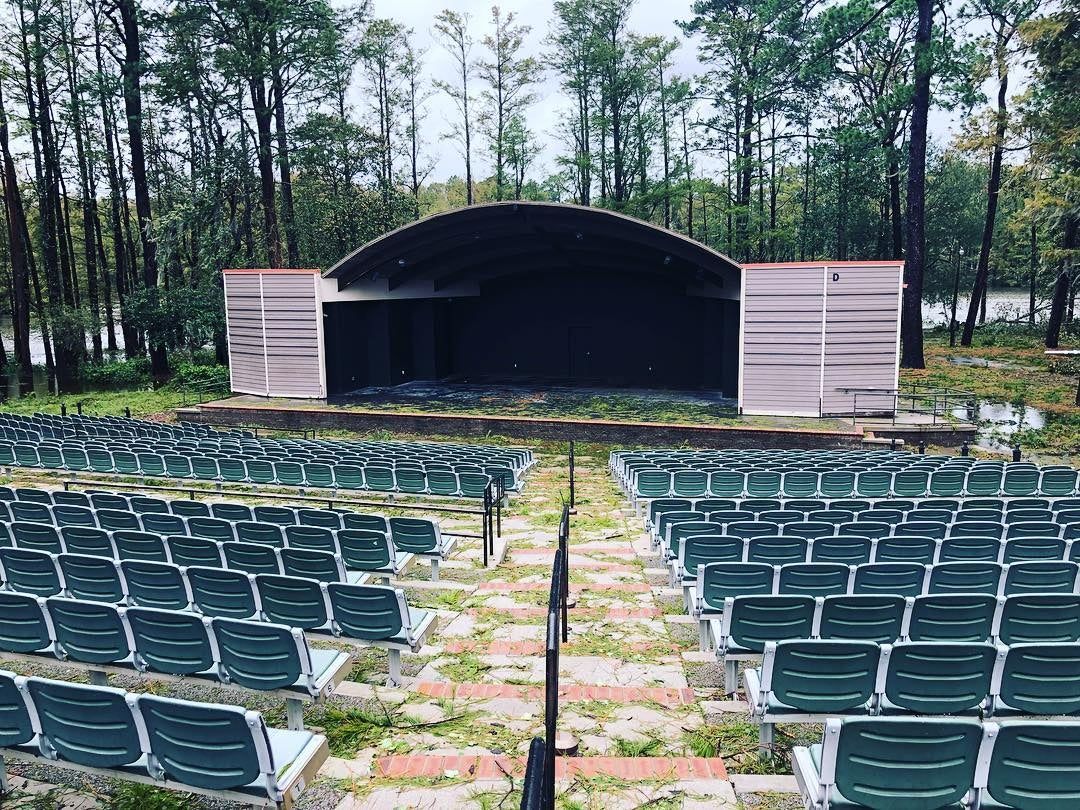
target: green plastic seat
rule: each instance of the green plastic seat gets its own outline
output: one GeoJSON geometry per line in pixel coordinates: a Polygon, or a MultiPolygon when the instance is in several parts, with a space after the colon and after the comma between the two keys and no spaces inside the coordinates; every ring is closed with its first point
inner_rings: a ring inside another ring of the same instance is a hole
{"type": "Polygon", "coordinates": [[[190,478],[194,476],[192,462],[192,458],[186,455],[174,454],[163,454],[162,458],[165,466],[165,473],[168,477],[181,478],[190,478]]]}
{"type": "MultiPolygon", "coordinates": [[[[780,527],[774,523],[763,521],[738,521],[730,523],[725,526],[725,533],[731,536],[748,540],[757,537],[775,536],[779,535],[780,527]]],[[[788,538],[797,542],[798,538],[788,538]]]]}
{"type": "Polygon", "coordinates": [[[250,483],[259,484],[268,484],[275,483],[275,478],[274,465],[270,462],[260,459],[250,459],[245,462],[246,478],[250,483]]]}
{"type": "Polygon", "coordinates": [[[895,595],[913,597],[921,594],[926,576],[926,566],[917,562],[877,562],[869,564],[857,566],[851,592],[856,595],[895,595]]]}
{"type": "Polygon", "coordinates": [[[64,468],[71,471],[86,471],[90,470],[90,463],[86,452],[82,447],[74,446],[62,446],[61,451],[64,468]]]}
{"type": "Polygon", "coordinates": [[[381,515],[368,513],[362,513],[346,512],[342,514],[342,521],[345,528],[379,531],[389,535],[390,530],[387,518],[381,515]]]}
{"type": "Polygon", "coordinates": [[[818,597],[837,594],[846,594],[850,572],[848,565],[838,563],[795,563],[782,565],[779,576],[778,593],[783,595],[802,594],[818,597]]]}
{"type": "MultiPolygon", "coordinates": [[[[675,556],[678,560],[677,569],[685,579],[695,579],[701,567],[710,563],[719,562],[739,563],[743,559],[744,543],[741,539],[715,533],[695,533],[691,530],[689,534],[674,536],[672,540],[675,550],[675,556]]],[[[701,524],[678,524],[676,528],[701,524]]]]}
{"type": "Polygon", "coordinates": [[[949,528],[947,537],[988,537],[1000,540],[1004,536],[1005,527],[1001,522],[982,521],[954,522],[949,528]]]}
{"type": "Polygon", "coordinates": [[[193,566],[186,569],[186,576],[194,605],[202,613],[210,617],[220,616],[243,619],[253,618],[257,613],[257,606],[250,576],[242,572],[228,569],[193,566]]]}
{"type": "Polygon", "coordinates": [[[117,531],[121,530],[134,531],[141,531],[141,523],[138,515],[134,512],[111,509],[98,509],[96,514],[99,527],[108,531],[117,531]]]}
{"type": "Polygon", "coordinates": [[[755,713],[764,716],[789,713],[826,714],[870,714],[879,657],[879,645],[869,642],[851,641],[785,640],[766,644],[761,672],[767,673],[767,680],[761,680],[762,699],[756,700],[755,713]]]}
{"type": "Polygon", "coordinates": [[[782,565],[807,562],[808,543],[805,539],[789,536],[757,536],[749,538],[746,561],[765,563],[772,565],[782,565]]]}
{"type": "Polygon", "coordinates": [[[210,504],[211,516],[215,518],[232,522],[253,521],[253,513],[251,508],[244,504],[224,502],[210,504]]]}
{"type": "Polygon", "coordinates": [[[889,537],[893,531],[893,527],[886,523],[867,520],[838,524],[836,528],[836,534],[840,536],[851,536],[864,537],[872,539],[879,539],[889,537]]]}
{"type": "Polygon", "coordinates": [[[802,595],[771,595],[767,596],[739,596],[729,600],[725,605],[721,643],[721,649],[726,653],[754,652],[762,653],[766,642],[807,638],[811,636],[816,603],[813,597],[802,595]]]}
{"type": "Polygon", "coordinates": [[[1080,645],[1047,643],[1017,643],[1009,646],[994,695],[992,714],[995,718],[1026,714],[1055,716],[1080,714],[1080,645]]]}
{"type": "Polygon", "coordinates": [[[782,534],[792,536],[801,537],[808,540],[816,540],[833,536],[835,532],[835,527],[831,524],[823,522],[811,521],[803,521],[803,522],[787,524],[782,527],[782,534]]]}
{"type": "Polygon", "coordinates": [[[1028,467],[1014,468],[1010,465],[1005,472],[1002,484],[1002,492],[1006,495],[1012,497],[1021,497],[1035,494],[1039,491],[1040,475],[1038,468],[1028,467]]]}
{"type": "Polygon", "coordinates": [[[929,480],[930,474],[925,470],[906,469],[895,473],[893,477],[893,492],[900,497],[920,498],[928,495],[929,480]]]}
{"type": "Polygon", "coordinates": [[[959,562],[976,561],[993,562],[999,559],[1002,548],[1002,543],[998,538],[979,536],[951,536],[944,539],[939,550],[938,562],[959,562]]]}
{"type": "Polygon", "coordinates": [[[931,537],[919,536],[894,536],[877,539],[874,555],[874,562],[888,562],[917,563],[925,565],[931,564],[935,558],[937,547],[935,540],[931,537]]]}
{"type": "Polygon", "coordinates": [[[1067,544],[1064,539],[1057,537],[1023,537],[1008,540],[1004,543],[1002,554],[1002,563],[1009,564],[1019,562],[1041,560],[1064,560],[1067,544]]]}
{"type": "Polygon", "coordinates": [[[9,526],[14,544],[18,549],[44,552],[54,554],[59,554],[64,550],[60,534],[53,526],[41,523],[14,522],[9,526]]]}
{"type": "Polygon", "coordinates": [[[1077,767],[1077,750],[1080,745],[1080,723],[1058,721],[1017,721],[1005,721],[1000,724],[990,760],[987,785],[980,806],[989,810],[1020,807],[1032,810],[1051,810],[1076,805],[1080,800],[1080,771],[1077,767]]]}
{"type": "Polygon", "coordinates": [[[187,499],[177,499],[169,502],[170,510],[172,514],[186,518],[195,517],[208,517],[211,515],[210,506],[205,502],[187,499]]]}
{"type": "Polygon", "coordinates": [[[235,523],[233,527],[235,531],[237,541],[247,543],[258,543],[279,548],[285,547],[285,540],[281,527],[274,524],[262,523],[250,521],[240,521],[235,523]]]}
{"type": "Polygon", "coordinates": [[[792,498],[808,498],[817,494],[819,486],[819,474],[811,471],[794,471],[783,474],[782,491],[785,497],[792,498]]]}
{"type": "Polygon", "coordinates": [[[856,477],[855,492],[862,497],[883,498],[891,494],[892,488],[893,476],[891,472],[880,470],[869,470],[858,473],[856,477]]]}
{"type": "Polygon", "coordinates": [[[231,682],[247,688],[261,691],[290,688],[302,680],[305,673],[311,673],[310,653],[302,631],[278,624],[240,621],[218,617],[210,622],[219,653],[222,675],[231,682]]]}
{"type": "Polygon", "coordinates": [[[720,498],[737,498],[746,494],[746,473],[730,470],[713,471],[709,477],[709,496],[720,498]]]}
{"type": "Polygon", "coordinates": [[[224,567],[224,562],[219,543],[212,540],[187,536],[168,536],[165,541],[169,558],[173,564],[181,566],[197,566],[213,568],[224,567]]]}
{"type": "Polygon", "coordinates": [[[114,558],[115,552],[108,533],[104,530],[92,527],[72,526],[65,526],[59,531],[66,551],[70,553],[91,556],[114,558]]]}
{"type": "Polygon", "coordinates": [[[746,481],[746,494],[753,498],[769,498],[780,494],[782,489],[782,477],[780,473],[769,471],[754,471],[747,474],[746,481]]]}
{"type": "Polygon", "coordinates": [[[262,544],[253,544],[237,542],[222,543],[222,552],[225,559],[227,568],[253,574],[277,574],[281,573],[280,563],[273,547],[262,544]]]}
{"type": "Polygon", "coordinates": [[[64,578],[66,594],[73,599],[119,604],[125,602],[126,596],[124,583],[113,559],[96,556],[88,556],[66,553],[58,555],[57,562],[64,578]]]}
{"type": "Polygon", "coordinates": [[[131,631],[136,652],[135,665],[141,671],[157,672],[178,676],[188,676],[213,672],[216,676],[216,666],[210,639],[208,621],[196,614],[144,607],[130,607],[124,613],[124,619],[131,631]]]}
{"type": "Polygon", "coordinates": [[[931,567],[927,593],[934,594],[981,594],[996,595],[999,589],[1003,567],[995,562],[973,562],[960,562],[940,563],[931,567]]]}
{"type": "Polygon", "coordinates": [[[700,470],[680,470],[673,473],[671,492],[677,498],[702,498],[707,496],[709,488],[708,483],[708,474],[700,470]]]}
{"type": "Polygon", "coordinates": [[[120,769],[129,768],[135,773],[146,773],[145,766],[137,767],[143,755],[138,727],[124,691],[107,687],[76,684],[31,677],[25,680],[25,688],[35,708],[40,725],[42,748],[54,750],[59,759],[78,765],[94,768],[120,769]]]}
{"type": "Polygon", "coordinates": [[[1079,472],[1075,469],[1060,466],[1044,469],[1040,478],[1039,491],[1042,495],[1053,497],[1067,497],[1077,494],[1079,472]]]}
{"type": "Polygon", "coordinates": [[[298,548],[284,548],[279,553],[282,572],[287,576],[311,579],[321,582],[339,582],[358,581],[358,576],[350,577],[346,570],[343,559],[339,555],[326,551],[298,548]]]}
{"type": "Polygon", "coordinates": [[[297,462],[287,461],[278,461],[273,464],[275,483],[287,486],[304,486],[305,482],[303,465],[297,462]]]}
{"type": "Polygon", "coordinates": [[[164,536],[171,535],[187,535],[187,527],[186,522],[182,517],[171,514],[148,513],[142,515],[141,520],[143,531],[164,536]]]}
{"type": "Polygon", "coordinates": [[[457,472],[461,496],[468,498],[483,498],[491,479],[485,473],[477,472],[457,472]]]}
{"type": "Polygon", "coordinates": [[[293,525],[297,523],[296,509],[285,507],[262,505],[253,507],[254,518],[256,522],[269,523],[281,526],[293,525]]]}
{"type": "Polygon", "coordinates": [[[816,802],[828,794],[830,809],[871,808],[875,810],[939,810],[965,807],[964,796],[972,789],[983,730],[978,720],[963,718],[851,718],[827,720],[821,746],[794,749],[793,757],[799,783],[811,792],[807,806],[825,806],[816,802]],[[823,783],[822,773],[834,775],[833,779],[823,783]]]}
{"type": "MultiPolygon", "coordinates": [[[[126,661],[132,653],[125,627],[115,606],[76,599],[54,598],[46,599],[46,606],[54,629],[58,653],[66,658],[88,664],[112,664],[126,661]]],[[[88,558],[100,563],[100,558],[88,558]]]]}
{"type": "Polygon", "coordinates": [[[978,465],[971,468],[967,474],[965,484],[965,493],[969,496],[975,497],[986,496],[996,496],[1002,493],[1003,468],[997,465],[978,465]]]}
{"type": "Polygon", "coordinates": [[[335,479],[334,472],[330,465],[323,463],[317,463],[314,462],[302,464],[302,470],[303,476],[307,486],[324,489],[332,489],[335,485],[335,479]]]}
{"type": "Polygon", "coordinates": [[[13,520],[32,523],[54,524],[54,518],[51,507],[42,503],[21,500],[10,502],[8,506],[13,520]]]}
{"type": "MultiPolygon", "coordinates": [[[[811,550],[811,563],[840,563],[846,565],[858,565],[869,563],[873,547],[871,538],[856,536],[820,536],[813,539],[811,550]]],[[[785,534],[789,534],[787,530],[795,527],[785,527],[785,534]]]]}
{"type": "Polygon", "coordinates": [[[826,523],[836,526],[844,523],[853,522],[855,518],[855,513],[849,510],[829,509],[824,510],[816,510],[807,514],[807,521],[826,523]]]}
{"type": "Polygon", "coordinates": [[[129,501],[126,497],[114,493],[98,492],[93,492],[89,494],[92,507],[96,510],[108,509],[122,511],[130,511],[130,506],[129,501]]]}
{"type": "Polygon", "coordinates": [[[128,508],[132,511],[138,514],[169,514],[170,510],[168,502],[159,498],[140,496],[132,496],[129,500],[128,508]]]}
{"type": "Polygon", "coordinates": [[[85,493],[73,491],[55,490],[52,494],[53,504],[59,506],[78,506],[86,508],[91,508],[91,503],[88,496],[85,493]]]}
{"type": "Polygon", "coordinates": [[[984,642],[990,638],[994,615],[997,608],[997,600],[993,595],[974,593],[949,593],[920,596],[916,598],[909,621],[907,636],[912,641],[984,642]]]}
{"type": "MultiPolygon", "coordinates": [[[[35,595],[0,591],[0,651],[19,654],[51,653],[53,645],[52,635],[43,605],[35,595]]],[[[4,716],[5,723],[0,724],[0,739],[7,727],[8,717],[4,716]]]]}
{"type": "Polygon", "coordinates": [[[122,450],[116,450],[111,453],[104,453],[107,459],[102,459],[101,469],[91,454],[92,468],[97,471],[109,472],[113,471],[125,475],[152,474],[161,474],[158,467],[163,467],[163,461],[151,462],[150,468],[143,470],[141,454],[122,450]]]}
{"type": "Polygon", "coordinates": [[[19,442],[14,445],[14,466],[34,467],[38,467],[42,466],[36,445],[19,442]]]}
{"type": "Polygon", "coordinates": [[[246,482],[248,473],[243,459],[233,457],[231,458],[218,458],[217,461],[218,470],[220,479],[227,482],[238,483],[246,482]]]}
{"type": "Polygon", "coordinates": [[[268,621],[305,630],[330,630],[329,618],[330,614],[326,594],[326,585],[310,579],[264,574],[254,577],[264,616],[268,621]]]}
{"type": "Polygon", "coordinates": [[[297,522],[301,525],[336,530],[342,528],[342,513],[325,509],[297,508],[296,512],[297,522]]]}
{"type": "Polygon", "coordinates": [[[822,639],[867,641],[876,644],[890,644],[900,639],[906,606],[906,598],[897,595],[849,594],[826,595],[823,601],[818,634],[822,639]]]}
{"type": "Polygon", "coordinates": [[[394,545],[398,550],[420,555],[439,555],[443,553],[441,536],[438,525],[429,519],[394,517],[389,519],[390,535],[394,545]]]}
{"type": "Polygon", "coordinates": [[[228,521],[216,518],[195,516],[187,518],[187,532],[190,536],[197,537],[223,542],[229,542],[235,540],[236,536],[233,524],[228,521]]]}
{"type": "Polygon", "coordinates": [[[120,561],[120,568],[124,576],[130,601],[137,606],[168,612],[172,615],[179,611],[187,611],[190,607],[190,597],[180,569],[177,565],[150,561],[129,559],[120,561]]]}
{"type": "Polygon", "coordinates": [[[285,546],[311,550],[328,551],[334,554],[337,550],[337,544],[334,531],[330,529],[316,526],[298,525],[284,527],[285,546]]]}
{"type": "Polygon", "coordinates": [[[346,637],[369,641],[378,641],[407,644],[411,647],[417,644],[416,630],[427,617],[426,611],[411,609],[407,605],[403,591],[388,586],[329,583],[325,588],[331,606],[334,627],[337,633],[346,637]]]}
{"type": "Polygon", "coordinates": [[[884,650],[882,654],[887,663],[884,692],[879,710],[882,715],[902,714],[946,715],[978,712],[987,700],[998,651],[993,645],[982,643],[959,644],[935,642],[905,642],[884,650]]]}
{"type": "Polygon", "coordinates": [[[1001,643],[1008,645],[1031,643],[1070,643],[1080,640],[1080,594],[1070,593],[1016,593],[1006,598],[1002,609],[998,631],[998,638],[1001,643]]]}
{"type": "Polygon", "coordinates": [[[389,466],[373,465],[368,465],[364,471],[366,488],[377,491],[394,491],[396,484],[393,468],[389,466]]]}
{"type": "Polygon", "coordinates": [[[1059,537],[1062,533],[1062,526],[1049,521],[1033,521],[1010,524],[1006,528],[1005,535],[1006,539],[1040,537],[1059,537]]]}
{"type": "Polygon", "coordinates": [[[8,441],[0,441],[0,466],[15,466],[17,461],[12,442],[8,441]]]}
{"type": "MultiPolygon", "coordinates": [[[[634,494],[640,498],[660,498],[674,495],[672,490],[673,478],[672,473],[660,470],[643,470],[636,475],[634,494]]],[[[368,467],[366,471],[369,479],[369,487],[372,474],[380,468],[368,467]]],[[[712,494],[723,496],[728,493],[712,492],[712,494]]],[[[379,487],[370,486],[374,489],[379,487]]]]}

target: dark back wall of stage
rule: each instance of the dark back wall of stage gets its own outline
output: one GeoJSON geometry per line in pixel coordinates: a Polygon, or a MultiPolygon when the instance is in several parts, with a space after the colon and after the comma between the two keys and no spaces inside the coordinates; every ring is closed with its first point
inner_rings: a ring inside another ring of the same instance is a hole
{"type": "Polygon", "coordinates": [[[328,394],[335,397],[364,386],[386,386],[414,380],[453,378],[463,381],[539,377],[581,384],[670,388],[706,388],[736,395],[738,371],[739,304],[735,301],[687,296],[683,285],[657,275],[550,272],[506,277],[483,283],[480,296],[445,299],[418,299],[331,303],[324,306],[328,394]]]}

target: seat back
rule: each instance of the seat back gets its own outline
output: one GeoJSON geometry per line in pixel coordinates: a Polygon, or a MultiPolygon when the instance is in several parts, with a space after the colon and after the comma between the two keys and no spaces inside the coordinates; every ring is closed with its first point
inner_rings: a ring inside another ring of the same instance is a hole
{"type": "Polygon", "coordinates": [[[253,508],[254,517],[255,521],[265,523],[271,523],[283,526],[292,525],[297,523],[296,512],[293,508],[265,505],[260,505],[253,508]]]}
{"type": "Polygon", "coordinates": [[[190,609],[191,598],[179,567],[173,564],[141,560],[122,560],[120,564],[130,601],[135,605],[169,611],[182,611],[190,609]]]}
{"type": "Polygon", "coordinates": [[[335,538],[334,531],[329,528],[310,525],[299,525],[295,526],[285,526],[284,533],[288,547],[333,552],[337,552],[337,542],[335,538]]]}
{"type": "Polygon", "coordinates": [[[926,718],[849,718],[827,721],[825,735],[826,746],[831,745],[831,737],[835,736],[835,787],[850,803],[878,810],[936,810],[961,802],[973,785],[976,764],[983,732],[978,720],[926,718]]]}
{"type": "Polygon", "coordinates": [[[0,670],[0,748],[13,748],[30,742],[35,734],[31,718],[21,686],[25,679],[10,671],[0,670]]]}
{"type": "Polygon", "coordinates": [[[1078,567],[1076,562],[1048,560],[1016,563],[1006,566],[1003,594],[1007,596],[1022,593],[1059,593],[1070,594],[1076,591],[1078,567]]]}
{"type": "Polygon", "coordinates": [[[846,593],[851,569],[842,563],[795,563],[781,566],[778,587],[778,594],[804,594],[816,597],[846,593]]]}
{"type": "Polygon", "coordinates": [[[808,552],[808,541],[802,538],[790,536],[764,536],[760,537],[752,537],[749,541],[747,549],[747,562],[760,562],[772,565],[781,565],[806,562],[808,552]]]}
{"type": "Polygon", "coordinates": [[[730,612],[725,610],[724,622],[729,642],[754,652],[763,652],[765,642],[789,639],[805,639],[811,636],[816,603],[813,597],[801,595],[773,596],[739,596],[732,599],[730,612]]]}
{"type": "Polygon", "coordinates": [[[166,551],[165,542],[159,535],[147,532],[122,530],[113,532],[112,537],[119,559],[141,560],[159,562],[168,562],[168,557],[166,551]]]}
{"type": "Polygon", "coordinates": [[[281,573],[279,561],[274,548],[266,545],[235,542],[228,542],[221,545],[223,555],[228,568],[254,574],[264,573],[275,574],[281,573]]]}
{"type": "Polygon", "coordinates": [[[846,565],[857,565],[869,563],[872,551],[872,542],[870,538],[854,536],[829,536],[814,539],[811,549],[811,561],[817,563],[838,563],[846,565]]]}
{"type": "Polygon", "coordinates": [[[127,631],[115,606],[86,601],[54,597],[45,601],[54,630],[58,653],[64,657],[85,663],[98,664],[108,664],[123,661],[131,654],[132,646],[127,631]]]}
{"type": "Polygon", "coordinates": [[[219,616],[244,619],[250,618],[259,613],[251,578],[247,573],[234,570],[193,566],[185,570],[194,605],[204,614],[214,617],[219,616]]]}
{"type": "Polygon", "coordinates": [[[283,573],[287,576],[313,579],[322,582],[330,582],[345,581],[345,569],[341,557],[330,552],[300,548],[288,548],[280,550],[279,555],[283,573]]]}
{"type": "Polygon", "coordinates": [[[124,602],[126,598],[126,591],[115,561],[110,558],[65,553],[57,556],[57,560],[64,579],[65,588],[69,596],[79,599],[117,604],[124,602]]]}
{"type": "Polygon", "coordinates": [[[97,523],[93,513],[88,507],[66,504],[54,505],[52,509],[56,525],[61,527],[68,526],[96,527],[97,523]]]}
{"type": "Polygon", "coordinates": [[[1027,643],[1060,643],[1080,641],[1080,594],[1069,593],[1053,594],[1025,593],[1006,597],[1001,613],[998,635],[999,642],[1008,645],[1027,643]]]}
{"type": "Polygon", "coordinates": [[[51,525],[39,523],[15,522],[10,524],[10,529],[14,543],[20,549],[46,552],[54,554],[58,554],[64,551],[60,533],[51,525]]]}
{"type": "Polygon", "coordinates": [[[400,635],[410,627],[408,609],[403,591],[386,586],[331,583],[325,587],[330,602],[335,632],[348,637],[369,640],[388,640],[400,635]]]}
{"type": "Polygon", "coordinates": [[[263,622],[241,621],[217,617],[210,622],[217,646],[222,675],[230,681],[250,689],[265,691],[289,687],[296,683],[305,671],[310,672],[310,654],[302,631],[282,625],[263,622]]]}
{"type": "Polygon", "coordinates": [[[978,709],[988,696],[998,650],[988,643],[959,644],[935,642],[906,642],[893,646],[882,653],[887,662],[884,694],[890,705],[888,709],[928,715],[952,714],[978,709]]]}
{"type": "Polygon", "coordinates": [[[142,749],[138,728],[125,692],[114,688],[76,684],[31,677],[25,681],[24,687],[32,702],[41,733],[40,746],[46,755],[80,765],[97,768],[117,768],[133,765],[142,757],[142,749]]]}
{"type": "Polygon", "coordinates": [[[261,714],[240,707],[189,702],[143,694],[137,697],[136,702],[146,727],[151,755],[150,769],[157,777],[206,790],[229,790],[257,782],[265,784],[273,799],[278,792],[274,775],[278,766],[273,759],[268,735],[261,714]],[[267,764],[265,772],[260,763],[267,764]]]}
{"type": "Polygon", "coordinates": [[[714,562],[700,566],[698,570],[699,584],[699,596],[704,606],[717,610],[723,610],[727,598],[746,595],[767,595],[773,593],[774,568],[766,563],[714,562]]]}
{"type": "Polygon", "coordinates": [[[332,530],[336,530],[342,528],[342,517],[341,513],[329,510],[322,509],[300,508],[297,511],[297,517],[299,525],[304,526],[318,527],[332,530]]]}
{"type": "Polygon", "coordinates": [[[990,760],[986,792],[1002,806],[1051,810],[1055,808],[1075,805],[1080,795],[1080,770],[1076,766],[1076,751],[1080,746],[1080,723],[1059,721],[1009,721],[1000,724],[990,760]]]}
{"type": "Polygon", "coordinates": [[[931,564],[936,556],[937,545],[933,538],[924,536],[894,536],[878,538],[874,555],[874,562],[889,562],[931,564]]]}
{"type": "Polygon", "coordinates": [[[907,636],[913,641],[983,642],[990,638],[994,615],[997,608],[997,600],[993,595],[954,593],[922,596],[916,599],[911,613],[907,636]]]}
{"type": "Polygon", "coordinates": [[[818,635],[823,639],[870,641],[876,644],[894,643],[901,636],[907,601],[904,597],[896,595],[829,595],[824,598],[820,617],[818,635]]]}
{"type": "Polygon", "coordinates": [[[60,530],[66,552],[77,554],[113,558],[116,553],[107,532],[101,529],[75,526],[67,526],[60,530]]]}
{"type": "Polygon", "coordinates": [[[314,580],[295,577],[261,574],[254,577],[263,614],[268,621],[293,627],[309,630],[326,627],[330,617],[324,585],[314,580]]]}
{"type": "Polygon", "coordinates": [[[62,587],[55,556],[47,552],[12,548],[0,548],[0,565],[3,571],[6,586],[16,592],[46,597],[60,594],[62,587]]]}
{"type": "Polygon", "coordinates": [[[993,562],[998,560],[1001,552],[1001,542],[997,537],[979,536],[960,536],[952,535],[944,539],[939,549],[938,562],[963,562],[974,561],[993,562]]]}
{"type": "Polygon", "coordinates": [[[970,594],[974,593],[996,595],[999,590],[1002,568],[998,563],[988,562],[950,562],[932,566],[927,592],[931,594],[942,594],[957,593],[970,594]]]}
{"type": "Polygon", "coordinates": [[[0,591],[0,650],[12,653],[36,653],[48,650],[53,646],[52,633],[49,622],[37,597],[29,594],[23,594],[0,591]]]}
{"type": "Polygon", "coordinates": [[[397,517],[392,517],[389,522],[391,536],[395,547],[400,550],[416,554],[433,554],[439,552],[440,540],[438,527],[433,521],[425,519],[397,517]]]}
{"type": "MultiPolygon", "coordinates": [[[[124,611],[123,618],[129,629],[136,650],[135,665],[139,670],[158,672],[179,676],[192,675],[209,670],[214,666],[215,659],[208,631],[208,620],[193,613],[138,607],[132,607],[124,611]]],[[[150,565],[142,562],[135,565],[150,565]]]]}
{"type": "Polygon", "coordinates": [[[185,566],[201,566],[213,568],[224,567],[224,561],[219,543],[208,539],[185,536],[169,536],[165,541],[171,561],[176,565],[185,566]]]}
{"type": "Polygon", "coordinates": [[[861,641],[831,641],[786,640],[766,645],[763,672],[769,671],[771,691],[778,701],[803,712],[822,713],[853,711],[865,706],[874,694],[880,647],[876,643],[861,641]],[[773,654],[770,663],[770,650],[773,654]]]}
{"type": "MultiPolygon", "coordinates": [[[[1000,671],[1000,682],[994,686],[995,700],[1014,710],[1035,715],[1071,715],[1080,712],[1080,645],[1074,644],[1016,644],[1009,647],[1000,671]]],[[[995,710],[1000,706],[996,701],[995,710]]]]}

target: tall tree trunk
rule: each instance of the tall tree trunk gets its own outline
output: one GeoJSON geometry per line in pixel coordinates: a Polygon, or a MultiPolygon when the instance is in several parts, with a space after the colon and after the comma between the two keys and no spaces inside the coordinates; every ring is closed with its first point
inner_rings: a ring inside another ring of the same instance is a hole
{"type": "Polygon", "coordinates": [[[285,88],[281,68],[281,56],[276,31],[271,30],[269,38],[270,55],[272,67],[272,88],[274,96],[274,111],[277,134],[277,153],[281,190],[281,222],[285,237],[288,265],[293,268],[298,267],[300,263],[298,241],[296,231],[294,206],[285,104],[285,88]]]}
{"type": "Polygon", "coordinates": [[[9,146],[8,123],[2,92],[0,87],[0,156],[3,162],[3,183],[5,216],[7,228],[9,255],[11,267],[11,291],[14,349],[21,391],[32,384],[32,364],[29,341],[30,333],[30,297],[27,259],[28,245],[24,240],[24,234],[27,230],[16,170],[9,146]]]}
{"type": "Polygon", "coordinates": [[[987,191],[987,205],[980,251],[972,293],[961,339],[961,346],[971,346],[975,326],[980,306],[985,310],[985,300],[988,284],[990,251],[992,246],[1001,181],[1003,149],[1007,126],[1008,65],[1003,43],[999,43],[998,52],[996,56],[999,84],[997,98],[996,118],[987,191]]]}
{"type": "Polygon", "coordinates": [[[925,263],[925,187],[927,128],[930,103],[933,52],[931,46],[934,0],[917,0],[918,18],[914,49],[915,59],[909,145],[909,164],[907,194],[907,250],[904,274],[905,287],[903,291],[901,364],[907,368],[924,368],[922,309],[922,294],[925,263]]]}
{"type": "Polygon", "coordinates": [[[1030,246],[1029,295],[1029,310],[1028,319],[1030,328],[1034,328],[1036,319],[1036,297],[1038,270],[1039,260],[1037,234],[1037,227],[1035,219],[1033,217],[1030,227],[1030,246]]]}
{"type": "MultiPolygon", "coordinates": [[[[125,51],[122,66],[124,97],[131,161],[131,168],[143,261],[142,278],[145,291],[155,305],[158,282],[157,250],[143,142],[141,80],[143,54],[141,48],[137,0],[117,0],[122,22],[122,33],[125,51]]],[[[153,377],[163,379],[169,372],[167,352],[163,337],[155,325],[146,330],[153,377]]]]}
{"type": "Polygon", "coordinates": [[[1072,280],[1072,267],[1071,254],[1078,246],[1078,231],[1080,231],[1080,220],[1074,215],[1068,215],[1064,223],[1063,246],[1066,255],[1054,285],[1045,341],[1045,346],[1052,349],[1059,348],[1061,328],[1065,318],[1072,280]]]}

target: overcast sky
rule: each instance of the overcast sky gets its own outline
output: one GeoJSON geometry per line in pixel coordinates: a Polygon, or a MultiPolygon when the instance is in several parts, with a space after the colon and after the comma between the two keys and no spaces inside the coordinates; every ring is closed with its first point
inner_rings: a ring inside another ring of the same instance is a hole
{"type": "MultiPolygon", "coordinates": [[[[376,16],[392,18],[414,30],[416,44],[427,51],[424,58],[427,76],[452,76],[455,68],[452,58],[433,37],[432,20],[439,11],[448,7],[471,16],[470,30],[476,43],[473,50],[474,59],[485,51],[479,41],[490,31],[492,0],[373,0],[373,12],[376,16]]],[[[686,41],[675,21],[690,18],[691,0],[638,0],[633,11],[631,27],[636,32],[678,38],[683,44],[674,56],[676,73],[689,77],[700,71],[694,43],[686,41]]],[[[553,170],[555,156],[565,151],[555,132],[560,112],[569,103],[559,87],[558,75],[547,70],[543,83],[537,90],[538,101],[528,110],[527,123],[543,149],[530,174],[533,179],[541,179],[553,170]]],[[[451,175],[464,175],[463,160],[455,144],[439,137],[448,130],[456,109],[444,94],[434,93],[427,104],[428,112],[425,150],[434,167],[430,179],[444,180],[451,175]]],[[[515,12],[518,23],[532,27],[524,49],[530,55],[541,55],[547,51],[546,40],[553,15],[553,0],[503,0],[498,4],[503,12],[515,12]]],[[[931,136],[940,141],[947,141],[952,124],[950,116],[938,113],[931,118],[931,136]]],[[[486,177],[490,172],[490,162],[474,141],[474,174],[486,177]]],[[[358,94],[357,103],[367,103],[358,94]]]]}

